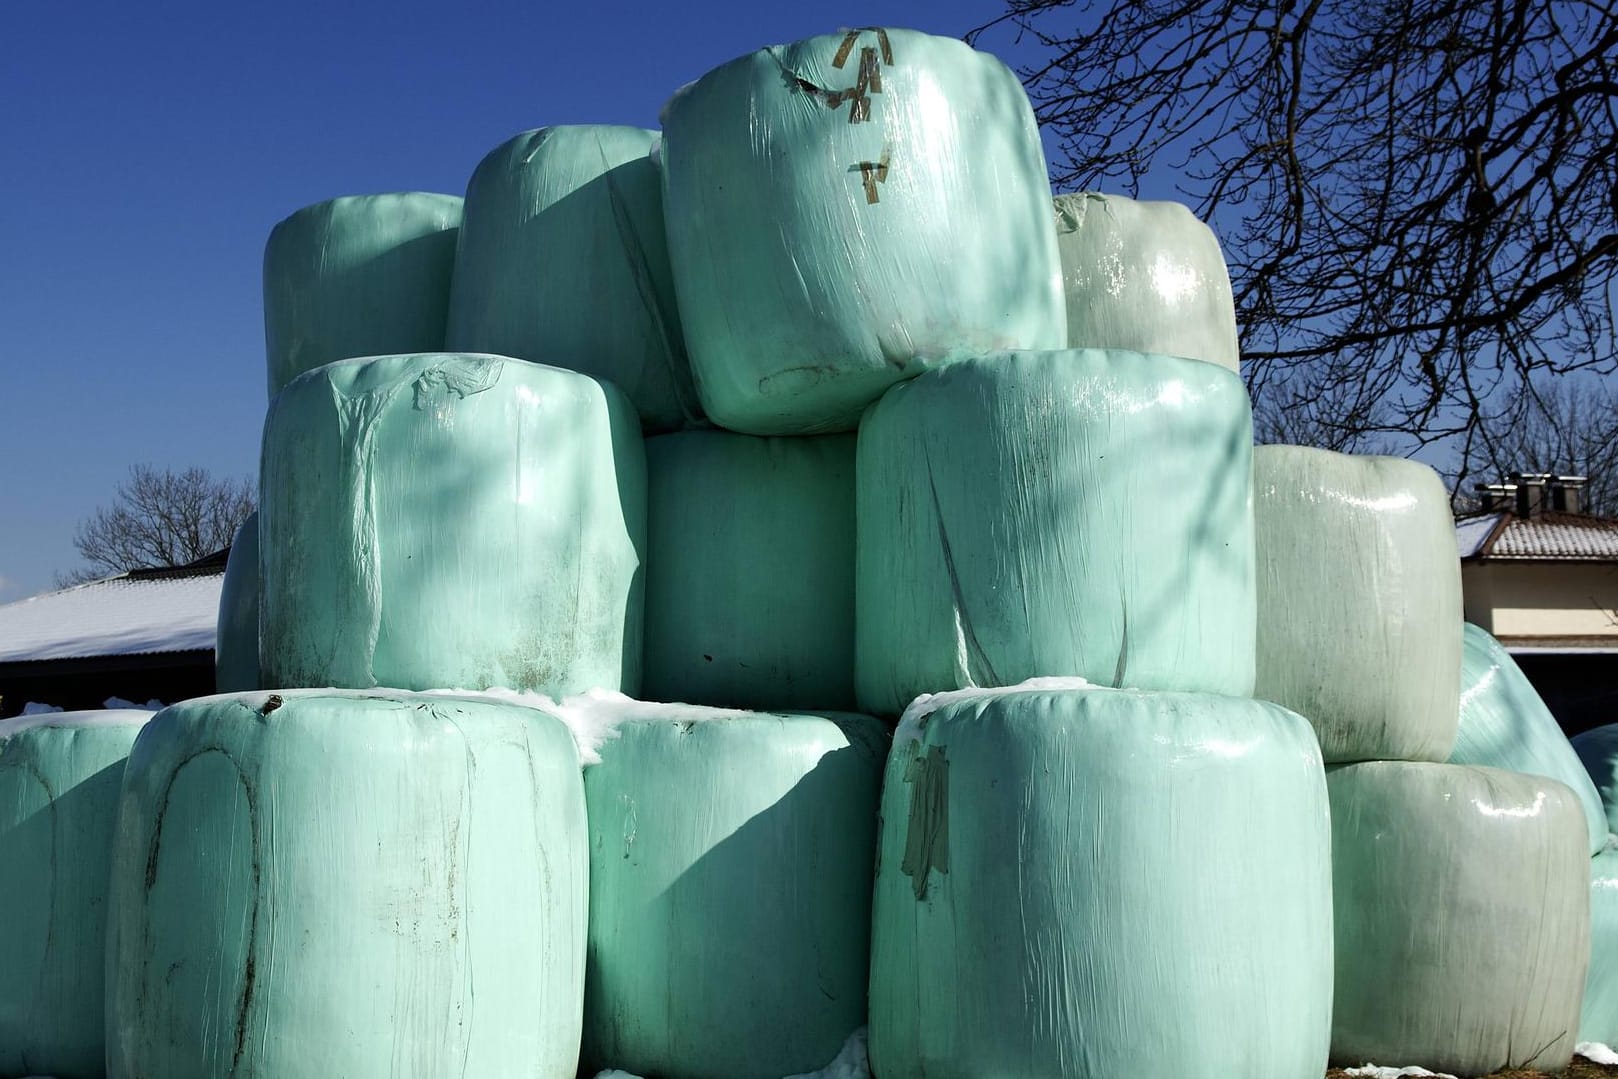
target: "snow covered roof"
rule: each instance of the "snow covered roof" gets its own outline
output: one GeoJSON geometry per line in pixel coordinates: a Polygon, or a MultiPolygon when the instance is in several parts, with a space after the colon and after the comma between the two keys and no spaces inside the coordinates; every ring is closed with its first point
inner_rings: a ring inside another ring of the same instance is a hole
{"type": "Polygon", "coordinates": [[[1465,559],[1476,555],[1492,533],[1503,515],[1502,513],[1490,513],[1458,519],[1456,523],[1456,541],[1460,558],[1465,559]]]}
{"type": "Polygon", "coordinates": [[[175,571],[142,571],[100,580],[0,606],[0,663],[174,652],[214,648],[223,566],[199,566],[175,571]]]}
{"type": "Polygon", "coordinates": [[[1456,524],[1457,545],[1462,560],[1471,558],[1574,561],[1618,561],[1618,519],[1557,512],[1548,512],[1530,517],[1500,512],[1461,519],[1456,524]]]}

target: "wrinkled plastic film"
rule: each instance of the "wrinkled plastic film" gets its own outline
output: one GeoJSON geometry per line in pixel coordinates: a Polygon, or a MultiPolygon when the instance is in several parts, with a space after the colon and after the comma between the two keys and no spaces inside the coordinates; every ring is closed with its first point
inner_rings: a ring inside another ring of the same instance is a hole
{"type": "Polygon", "coordinates": [[[258,516],[256,512],[249,516],[238,531],[232,543],[222,583],[216,635],[215,660],[215,687],[217,692],[249,691],[259,688],[259,547],[258,516]]]}
{"type": "Polygon", "coordinates": [[[889,386],[933,361],[1013,348],[1061,348],[1067,343],[1060,266],[1050,215],[1050,192],[1032,109],[1014,74],[997,60],[956,41],[903,30],[869,29],[829,35],[757,51],[722,66],[677,93],[665,108],[661,149],[670,257],[693,373],[707,414],[719,425],[750,434],[799,434],[853,429],[861,410],[889,386]]]}
{"type": "Polygon", "coordinates": [[[646,429],[657,431],[689,426],[702,418],[687,360],[668,259],[659,172],[649,153],[656,133],[629,127],[582,125],[540,129],[515,136],[486,156],[471,178],[457,251],[445,347],[451,350],[502,354],[578,371],[617,383],[637,408],[646,429]]]}
{"type": "Polygon", "coordinates": [[[1211,363],[1098,349],[1048,353],[1005,353],[952,364],[891,389],[861,422],[857,468],[856,688],[863,711],[895,715],[919,694],[973,686],[1009,685],[1037,676],[1078,676],[1101,685],[1246,694],[1252,689],[1254,618],[1250,411],[1246,392],[1237,376],[1211,363]]]}
{"type": "Polygon", "coordinates": [[[1455,746],[1448,763],[1487,766],[1554,779],[1568,786],[1578,798],[1587,821],[1591,854],[1601,851],[1608,841],[1608,824],[1599,793],[1553,715],[1506,649],[1488,632],[1474,625],[1464,625],[1459,723],[1455,746]]]}
{"type": "Polygon", "coordinates": [[[1487,768],[1384,761],[1342,766],[1329,771],[1337,966],[1332,1044],[1333,1064],[1396,1061],[1468,1077],[1526,1065],[1552,1073],[1566,1067],[1573,1051],[1590,950],[1590,867],[1583,811],[1573,791],[1553,780],[1487,768]]]}
{"type": "Polygon", "coordinates": [[[647,441],[649,540],[646,603],[645,696],[653,699],[748,708],[853,708],[855,438],[851,435],[768,439],[722,432],[689,432],[647,441]]]}
{"type": "Polygon", "coordinates": [[[438,697],[330,695],[317,690],[202,698],[160,712],[137,745],[122,793],[114,867],[107,1020],[109,1076],[201,1079],[230,1074],[275,1076],[524,1075],[573,1076],[577,1066],[584,975],[587,866],[585,809],[577,753],[563,724],[529,709],[438,697]]]}
{"type": "Polygon", "coordinates": [[[858,716],[769,715],[685,708],[682,718],[639,718],[649,707],[625,701],[625,719],[585,774],[592,856],[589,983],[586,1007],[586,1064],[678,1079],[741,1079],[812,1072],[833,1059],[855,1029],[864,1025],[875,813],[887,738],[874,720],[858,716]]]}
{"type": "Polygon", "coordinates": [[[1571,744],[1594,784],[1604,806],[1610,833],[1618,833],[1618,724],[1611,724],[1584,732],[1572,738],[1571,744]]]}
{"type": "Polygon", "coordinates": [[[1234,304],[1228,271],[1216,236],[1185,207],[1173,202],[1138,201],[1120,196],[1085,192],[1055,198],[1056,225],[1066,301],[1069,347],[1112,348],[1201,359],[1238,372],[1239,352],[1234,304]]]}
{"type": "Polygon", "coordinates": [[[1348,455],[1295,446],[1257,446],[1253,455],[1258,599],[1256,696],[1278,703],[1308,718],[1315,727],[1327,763],[1382,759],[1444,761],[1455,745],[1460,674],[1462,609],[1460,577],[1447,491],[1438,475],[1426,465],[1398,458],[1348,455]]]}
{"type": "Polygon", "coordinates": [[[1591,953],[1578,1036],[1580,1042],[1597,1042],[1610,1046],[1618,1045],[1618,840],[1614,840],[1591,862],[1591,953]]]}
{"type": "Polygon", "coordinates": [[[1309,1077],[1324,1072],[1330,1024],[1332,967],[1329,838],[1324,777],[1312,734],[1304,720],[1263,702],[1192,694],[1080,690],[1023,692],[947,702],[918,723],[914,737],[896,740],[886,771],[873,926],[870,1047],[874,1073],[888,1077],[1054,1076],[1309,1077]]]}

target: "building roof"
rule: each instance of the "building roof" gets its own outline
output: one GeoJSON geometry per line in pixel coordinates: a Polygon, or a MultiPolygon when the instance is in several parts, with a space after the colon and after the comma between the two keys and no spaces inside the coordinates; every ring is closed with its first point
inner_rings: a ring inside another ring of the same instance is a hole
{"type": "Polygon", "coordinates": [[[1618,561],[1618,519],[1549,511],[1527,518],[1505,511],[1462,517],[1456,524],[1457,547],[1461,560],[1588,561],[1618,561]]]}
{"type": "Polygon", "coordinates": [[[216,554],[185,567],[137,571],[60,590],[0,606],[0,663],[8,663],[191,651],[214,648],[224,560],[216,554]]]}

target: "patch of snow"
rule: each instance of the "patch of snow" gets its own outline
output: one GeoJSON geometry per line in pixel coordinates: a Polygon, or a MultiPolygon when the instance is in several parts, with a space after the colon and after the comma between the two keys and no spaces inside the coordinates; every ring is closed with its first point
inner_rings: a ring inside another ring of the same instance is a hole
{"type": "Polygon", "coordinates": [[[867,1043],[867,1028],[861,1027],[850,1035],[836,1058],[824,1068],[816,1072],[786,1077],[786,1079],[871,1079],[868,1060],[867,1043]]]}
{"type": "Polygon", "coordinates": [[[598,1073],[594,1079],[640,1079],[642,1078],[623,1071],[614,1069],[610,1069],[598,1073]]]}
{"type": "Polygon", "coordinates": [[[1458,1079],[1447,1073],[1438,1073],[1419,1067],[1406,1067],[1402,1068],[1380,1067],[1368,1063],[1360,1067],[1345,1070],[1345,1075],[1373,1079],[1404,1079],[1404,1077],[1434,1077],[1434,1079],[1458,1079]]]}
{"type": "Polygon", "coordinates": [[[1594,1042],[1580,1042],[1575,1047],[1575,1054],[1593,1062],[1605,1066],[1618,1065],[1618,1052],[1606,1044],[1594,1042]]]}
{"type": "Polygon", "coordinates": [[[137,709],[111,709],[68,712],[57,710],[26,715],[0,721],[0,739],[11,737],[23,731],[36,728],[84,729],[101,727],[143,726],[155,713],[149,710],[137,709]]]}
{"type": "Polygon", "coordinates": [[[103,709],[142,710],[157,711],[167,707],[164,702],[154,699],[147,701],[144,705],[115,696],[107,699],[103,702],[103,709]]]}
{"type": "Polygon", "coordinates": [[[60,706],[30,701],[25,704],[21,716],[28,716],[62,712],[63,710],[60,706]]]}
{"type": "Polygon", "coordinates": [[[925,719],[940,708],[959,702],[1030,693],[1082,690],[1104,690],[1110,688],[1096,685],[1078,677],[1035,677],[1012,686],[1000,687],[974,687],[921,695],[911,702],[902,715],[894,735],[894,742],[918,738],[925,719]]]}
{"type": "Polygon", "coordinates": [[[136,579],[116,576],[0,606],[0,661],[24,661],[212,649],[215,645],[222,573],[178,578],[136,579]]]}

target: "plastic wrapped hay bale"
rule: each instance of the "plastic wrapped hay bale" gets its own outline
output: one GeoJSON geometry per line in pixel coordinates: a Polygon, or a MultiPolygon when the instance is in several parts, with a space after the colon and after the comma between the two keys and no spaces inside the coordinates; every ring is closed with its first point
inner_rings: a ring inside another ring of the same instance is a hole
{"type": "Polygon", "coordinates": [[[265,250],[263,276],[269,394],[273,396],[298,375],[336,360],[389,353],[437,351],[444,347],[446,315],[462,200],[454,196],[416,192],[338,198],[303,208],[278,224],[272,231],[265,250]]]}
{"type": "Polygon", "coordinates": [[[1458,716],[1462,612],[1460,572],[1447,493],[1438,475],[1426,465],[1398,458],[1347,455],[1296,446],[1257,446],[1253,457],[1258,597],[1258,665],[1254,695],[1286,706],[1313,722],[1327,763],[1380,759],[1445,761],[1454,746],[1458,716]]]}
{"type": "Polygon", "coordinates": [[[850,30],[757,51],[718,68],[676,94],[664,110],[662,151],[669,249],[694,377],[707,414],[722,426],[751,434],[794,434],[853,429],[862,409],[895,382],[922,369],[925,360],[975,355],[1006,348],[1061,348],[1067,343],[1060,268],[1050,217],[1050,193],[1033,112],[1014,74],[997,60],[954,40],[902,30],[850,30]]]}
{"type": "Polygon", "coordinates": [[[109,942],[108,1068],[111,1077],[324,1076],[575,1076],[581,1027],[588,881],[585,808],[577,751],[567,727],[548,715],[511,705],[443,696],[290,691],[204,698],[165,709],[137,743],[123,787],[113,874],[114,916],[109,942]]]}
{"type": "Polygon", "coordinates": [[[1201,359],[1238,371],[1239,351],[1232,287],[1217,237],[1189,209],[1175,202],[1138,201],[1119,196],[1085,192],[1055,198],[1058,243],[1066,301],[1069,346],[1123,349],[1201,359]]]}
{"type": "Polygon", "coordinates": [[[221,589],[215,651],[215,685],[218,692],[248,691],[259,688],[259,547],[258,516],[256,512],[249,516],[238,531],[231,546],[221,589]]]}
{"type": "Polygon", "coordinates": [[[641,647],[641,560],[645,506],[644,451],[635,414],[614,387],[572,372],[489,355],[428,354],[372,358],[329,365],[292,382],[273,403],[267,418],[261,467],[262,677],[268,686],[512,688],[558,694],[594,687],[637,689],[641,647]]]}
{"type": "Polygon", "coordinates": [[[900,725],[886,771],[873,923],[870,1042],[873,1071],[884,1079],[1004,1076],[1300,1077],[1321,1075],[1325,1067],[1331,1016],[1331,884],[1326,791],[1318,748],[1306,721],[1266,702],[1198,694],[1054,688],[1044,680],[1016,691],[962,691],[921,699],[900,725]]]}
{"type": "Polygon", "coordinates": [[[1612,1046],[1618,1045],[1618,839],[1614,839],[1591,863],[1591,951],[1578,1036],[1578,1042],[1596,1042],[1612,1046]]]}
{"type": "Polygon", "coordinates": [[[621,701],[606,704],[618,722],[617,735],[600,746],[601,762],[584,773],[590,820],[590,948],[585,1043],[586,1064],[672,1079],[739,1079],[813,1072],[833,1061],[852,1032],[865,1024],[871,882],[878,792],[887,738],[874,719],[844,715],[773,715],[621,701]]]}
{"type": "Polygon", "coordinates": [[[1329,771],[1337,964],[1332,1042],[1333,1064],[1398,1061],[1467,1077],[1527,1065],[1550,1073],[1565,1068],[1573,1052],[1590,946],[1590,867],[1583,811],[1571,789],[1553,780],[1487,768],[1377,760],[1329,771]]]}
{"type": "Polygon", "coordinates": [[[721,432],[687,432],[648,440],[648,558],[644,695],[651,699],[751,708],[852,708],[854,607],[854,436],[760,438],[721,432]]]}
{"type": "Polygon", "coordinates": [[[1571,744],[1594,784],[1605,808],[1609,831],[1618,834],[1618,724],[1612,724],[1584,732],[1572,738],[1571,744]]]}
{"type": "Polygon", "coordinates": [[[951,688],[1013,684],[1037,676],[1079,676],[1097,684],[1246,695],[1252,690],[1254,626],[1250,412],[1245,388],[1233,373],[1203,362],[1115,351],[1000,354],[950,365],[892,389],[864,418],[859,437],[857,470],[856,687],[863,711],[895,715],[918,694],[951,688]]]}
{"type": "Polygon", "coordinates": [[[152,713],[143,709],[47,713],[0,722],[0,865],[4,865],[5,883],[0,889],[0,922],[8,936],[4,963],[0,961],[0,1075],[19,1076],[46,1073],[69,1079],[103,1076],[105,1048],[103,1014],[107,896],[120,785],[131,746],[152,713]]]}
{"type": "Polygon", "coordinates": [[[650,155],[656,133],[631,127],[591,125],[544,128],[515,136],[486,156],[470,179],[456,256],[445,347],[449,350],[507,355],[574,370],[614,382],[634,402],[648,430],[676,429],[700,416],[675,304],[665,236],[659,173],[650,155]]]}
{"type": "Polygon", "coordinates": [[[1459,723],[1455,746],[1448,763],[1487,766],[1554,779],[1568,786],[1577,796],[1586,816],[1592,854],[1601,851],[1607,843],[1609,828],[1601,798],[1571,745],[1542,699],[1504,647],[1487,631],[1468,623],[1464,627],[1459,723]]]}

